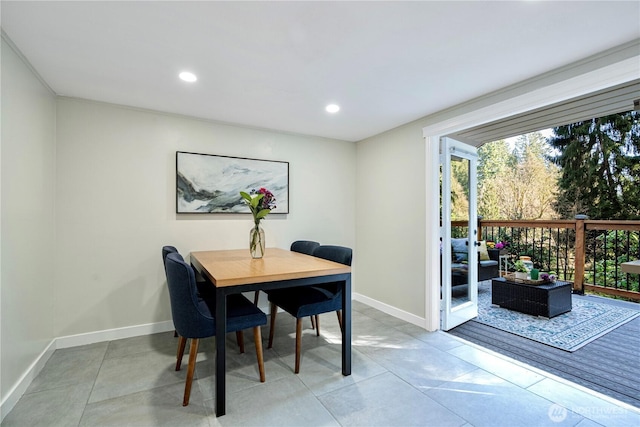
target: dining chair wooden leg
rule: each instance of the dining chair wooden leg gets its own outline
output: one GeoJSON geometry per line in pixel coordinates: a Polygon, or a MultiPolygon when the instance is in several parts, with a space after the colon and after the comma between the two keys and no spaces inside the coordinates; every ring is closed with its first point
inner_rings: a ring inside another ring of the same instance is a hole
{"type": "Polygon", "coordinates": [[[313,314],[311,317],[310,315],[311,325],[312,329],[315,329],[315,320],[313,314]]]}
{"type": "Polygon", "coordinates": [[[174,338],[179,336],[178,335],[178,334],[176,330],[174,330],[174,338]]]}
{"type": "Polygon", "coordinates": [[[185,387],[183,402],[183,406],[187,406],[189,403],[191,389],[196,362],[199,342],[199,339],[192,338],[190,347],[189,362],[186,380],[185,387]]]}
{"type": "Polygon", "coordinates": [[[271,305],[270,316],[270,330],[269,335],[268,348],[272,348],[275,327],[275,323],[277,312],[277,307],[276,305],[272,303],[271,305]]]}
{"type": "Polygon", "coordinates": [[[259,297],[260,291],[255,291],[254,298],[254,305],[256,305],[257,306],[259,301],[259,297]]]}
{"type": "Polygon", "coordinates": [[[265,374],[263,352],[261,333],[261,330],[260,326],[255,326],[253,329],[257,360],[259,369],[260,381],[265,383],[265,374]]]}
{"type": "Polygon", "coordinates": [[[336,312],[339,324],[341,331],[342,333],[343,331],[343,326],[342,315],[341,310],[337,310],[336,312]]]}
{"type": "Polygon", "coordinates": [[[179,339],[177,353],[177,358],[175,370],[178,371],[181,369],[181,364],[184,352],[186,345],[186,338],[179,336],[179,339]]]}
{"type": "Polygon", "coordinates": [[[320,330],[319,319],[319,315],[316,315],[311,317],[315,317],[316,331],[316,336],[320,336],[320,330]]]}
{"type": "Polygon", "coordinates": [[[296,337],[295,360],[295,366],[294,373],[298,375],[300,367],[301,349],[302,327],[302,319],[297,317],[296,322],[296,337]]]}
{"type": "Polygon", "coordinates": [[[245,351],[244,344],[244,340],[243,331],[236,331],[236,335],[237,343],[240,349],[240,353],[243,354],[245,351]]]}

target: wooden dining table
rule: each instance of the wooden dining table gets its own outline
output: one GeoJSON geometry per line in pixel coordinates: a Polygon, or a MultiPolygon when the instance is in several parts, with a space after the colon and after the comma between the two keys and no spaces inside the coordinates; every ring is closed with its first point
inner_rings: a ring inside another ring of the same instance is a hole
{"type": "Polygon", "coordinates": [[[227,309],[226,302],[227,295],[245,292],[314,285],[323,283],[342,282],[342,319],[343,323],[342,336],[342,374],[346,376],[351,375],[351,267],[346,265],[280,248],[267,248],[263,258],[253,260],[248,249],[199,251],[191,252],[190,259],[192,267],[215,287],[216,299],[215,315],[216,323],[216,337],[215,378],[216,401],[215,405],[216,417],[226,414],[226,378],[225,351],[226,313],[227,309]]]}

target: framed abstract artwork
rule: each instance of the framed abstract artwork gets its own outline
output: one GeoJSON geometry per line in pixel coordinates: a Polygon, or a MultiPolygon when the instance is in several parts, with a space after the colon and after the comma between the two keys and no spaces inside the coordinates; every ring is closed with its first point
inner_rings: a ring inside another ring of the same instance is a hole
{"type": "Polygon", "coordinates": [[[289,163],[287,162],[194,153],[177,151],[176,156],[176,213],[251,213],[240,195],[240,191],[250,192],[262,187],[267,189],[273,193],[276,200],[276,208],[272,210],[270,214],[284,214],[289,213],[289,163]]]}

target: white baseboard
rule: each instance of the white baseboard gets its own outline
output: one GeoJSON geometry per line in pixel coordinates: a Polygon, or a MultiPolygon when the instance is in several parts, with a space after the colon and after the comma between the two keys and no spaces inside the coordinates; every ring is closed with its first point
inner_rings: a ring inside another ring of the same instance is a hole
{"type": "Polygon", "coordinates": [[[385,313],[420,327],[427,329],[427,323],[426,319],[384,303],[358,293],[353,293],[352,298],[357,301],[364,303],[385,313]]]}
{"type": "Polygon", "coordinates": [[[174,326],[172,321],[162,321],[164,322],[153,323],[87,333],[60,337],[53,339],[50,343],[27,369],[20,379],[6,395],[0,404],[0,423],[4,418],[10,412],[28,388],[37,375],[41,372],[43,368],[56,349],[60,349],[73,347],[101,342],[152,334],[174,330],[174,326]]]}
{"type": "Polygon", "coordinates": [[[56,340],[56,348],[59,349],[73,347],[95,343],[133,337],[175,330],[172,320],[160,322],[113,329],[59,337],[56,340]]]}
{"type": "Polygon", "coordinates": [[[11,411],[36,377],[42,370],[49,359],[53,354],[56,348],[56,341],[54,338],[39,355],[5,396],[0,404],[0,422],[2,422],[7,414],[11,411]]]}

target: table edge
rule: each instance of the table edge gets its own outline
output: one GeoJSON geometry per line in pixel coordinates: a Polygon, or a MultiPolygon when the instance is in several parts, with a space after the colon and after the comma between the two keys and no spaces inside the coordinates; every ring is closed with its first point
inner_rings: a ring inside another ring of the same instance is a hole
{"type": "MultiPolygon", "coordinates": [[[[290,280],[337,275],[351,275],[351,266],[345,265],[329,260],[318,258],[316,259],[336,265],[334,267],[324,270],[305,271],[290,273],[271,274],[252,278],[245,277],[229,279],[215,279],[209,272],[193,254],[208,252],[211,251],[194,251],[190,252],[190,262],[198,272],[204,276],[217,287],[224,287],[242,285],[290,280]]],[[[267,248],[266,250],[273,249],[287,253],[291,251],[279,248],[267,248]]],[[[296,253],[297,255],[312,256],[310,255],[296,253]]],[[[230,252],[241,250],[229,250],[230,252]]]]}

